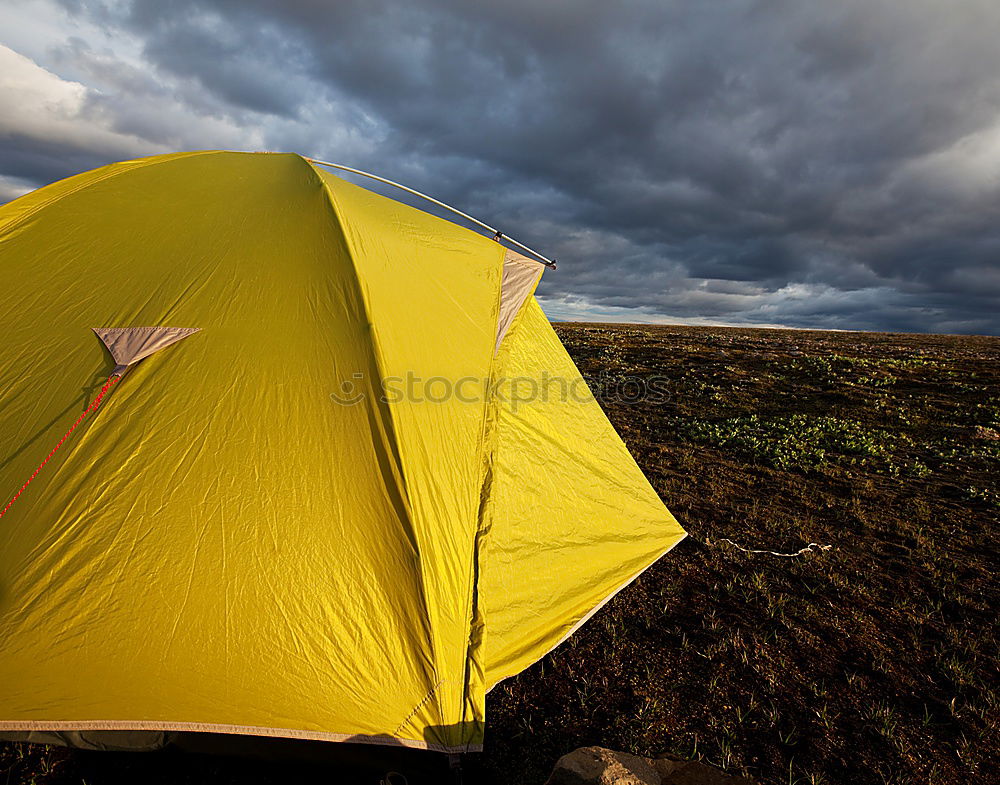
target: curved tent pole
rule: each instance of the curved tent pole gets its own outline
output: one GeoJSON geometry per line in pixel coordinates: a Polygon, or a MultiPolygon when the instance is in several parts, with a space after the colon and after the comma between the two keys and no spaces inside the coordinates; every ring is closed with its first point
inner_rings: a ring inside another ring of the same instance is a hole
{"type": "Polygon", "coordinates": [[[423,193],[402,184],[365,171],[339,164],[306,157],[304,158],[311,163],[329,167],[359,175],[392,186],[429,201],[453,213],[458,215],[492,233],[497,241],[506,240],[520,249],[533,255],[536,261],[551,269],[556,269],[557,265],[554,261],[487,224],[451,206],[423,193]]]}

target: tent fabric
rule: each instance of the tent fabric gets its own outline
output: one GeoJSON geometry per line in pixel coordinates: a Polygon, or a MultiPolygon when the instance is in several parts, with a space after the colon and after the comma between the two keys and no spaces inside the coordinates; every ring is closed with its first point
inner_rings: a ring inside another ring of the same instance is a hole
{"type": "Polygon", "coordinates": [[[12,508],[0,527],[0,730],[68,734],[99,731],[202,731],[397,744],[452,752],[481,748],[487,687],[538,659],[625,582],[683,536],[593,400],[513,402],[491,392],[507,375],[580,378],[530,293],[536,282],[503,292],[506,249],[489,238],[350,184],[295,155],[207,151],[116,163],[33,192],[0,209],[0,267],[10,283],[0,315],[0,487],[14,491],[121,360],[93,337],[93,324],[131,330],[150,325],[198,325],[200,335],[135,363],[92,420],[88,420],[12,508]],[[521,303],[498,347],[501,313],[516,291],[521,303]]]}
{"type": "Polygon", "coordinates": [[[132,328],[93,328],[94,332],[106,346],[117,364],[112,373],[120,375],[131,365],[172,344],[198,331],[198,328],[152,327],[136,327],[132,328]]]}
{"type": "Polygon", "coordinates": [[[685,536],[682,530],[648,482],[596,401],[533,297],[522,308],[499,354],[500,375],[507,380],[507,394],[498,400],[492,480],[484,512],[489,534],[484,543],[482,588],[488,629],[485,656],[487,689],[526,668],[565,639],[594,612],[685,536]]]}

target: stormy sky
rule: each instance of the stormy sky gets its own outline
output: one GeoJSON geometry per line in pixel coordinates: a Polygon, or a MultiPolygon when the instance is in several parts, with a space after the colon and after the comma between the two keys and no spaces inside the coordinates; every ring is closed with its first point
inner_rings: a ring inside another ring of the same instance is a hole
{"type": "Polygon", "coordinates": [[[0,203],[47,182],[115,160],[185,149],[288,150],[368,169],[440,197],[559,260],[560,269],[545,274],[539,297],[552,318],[1000,334],[1000,4],[993,0],[718,0],[714,2],[543,0],[386,2],[375,0],[0,0],[0,203]]]}

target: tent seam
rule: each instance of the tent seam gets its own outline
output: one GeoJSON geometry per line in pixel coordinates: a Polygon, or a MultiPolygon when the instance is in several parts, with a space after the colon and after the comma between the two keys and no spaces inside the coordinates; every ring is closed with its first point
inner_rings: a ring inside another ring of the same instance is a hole
{"type": "MultiPolygon", "coordinates": [[[[496,439],[496,427],[491,399],[488,394],[484,401],[483,412],[477,448],[482,460],[482,469],[479,492],[479,503],[477,507],[466,613],[469,625],[466,641],[466,651],[463,676],[463,699],[462,716],[464,720],[467,708],[472,700],[471,689],[471,671],[473,660],[474,635],[477,616],[480,610],[479,595],[479,582],[481,574],[481,551],[487,530],[484,524],[485,495],[492,482],[493,447],[496,439]],[[487,438],[491,444],[487,450],[487,438]]],[[[495,304],[496,317],[493,332],[495,336],[499,323],[502,298],[503,267],[507,250],[502,246],[498,261],[500,277],[495,304]]],[[[487,393],[493,389],[493,381],[496,370],[496,351],[490,351],[487,387],[487,393]]],[[[479,635],[480,661],[484,653],[486,632],[485,618],[480,622],[481,630],[479,635]]],[[[485,676],[485,663],[481,663],[483,673],[485,676]]]]}
{"type": "MultiPolygon", "coordinates": [[[[424,699],[417,704],[402,724],[406,723],[436,692],[445,679],[440,676],[439,657],[434,634],[423,569],[423,555],[420,551],[409,503],[406,471],[401,457],[397,434],[398,424],[391,406],[387,402],[386,407],[392,429],[392,446],[399,470],[399,478],[406,503],[406,524],[410,530],[418,564],[417,574],[420,591],[420,598],[424,613],[424,628],[431,652],[433,675],[439,680],[424,699]]],[[[326,197],[327,205],[339,230],[350,261],[359,301],[369,325],[374,324],[368,301],[365,295],[355,257],[355,252],[345,227],[336,198],[320,172],[310,160],[301,156],[297,156],[310,170],[320,185],[326,197]]],[[[385,364],[377,337],[373,331],[368,330],[368,343],[380,379],[385,377],[385,364]]],[[[439,719],[444,720],[443,707],[437,702],[439,719]]]]}
{"type": "Polygon", "coordinates": [[[408,715],[404,718],[393,732],[392,735],[397,736],[405,725],[417,712],[434,694],[444,682],[444,679],[440,679],[425,695],[414,707],[408,715]]]}
{"type": "MultiPolygon", "coordinates": [[[[490,396],[487,405],[484,427],[488,417],[492,417],[492,442],[489,455],[486,459],[488,463],[480,493],[480,506],[477,524],[476,551],[475,557],[476,583],[474,590],[476,594],[476,608],[478,604],[478,582],[481,578],[480,560],[490,528],[485,526],[488,486],[492,487],[496,444],[500,433],[499,413],[494,397],[490,396]]],[[[519,306],[502,339],[497,342],[490,360],[490,385],[488,389],[492,390],[492,383],[501,350],[506,344],[506,339],[517,327],[525,310],[525,305],[533,298],[542,277],[540,273],[519,306]]],[[[488,693],[492,686],[487,687],[485,678],[488,668],[486,660],[487,633],[486,621],[484,618],[480,646],[482,650],[480,657],[483,672],[484,694],[488,693]]],[[[469,650],[467,656],[467,692],[469,687],[468,679],[472,658],[472,630],[470,625],[469,650]]],[[[502,269],[507,257],[506,250],[501,259],[501,285],[498,301],[497,326],[499,328],[499,304],[502,300],[502,269]]]]}

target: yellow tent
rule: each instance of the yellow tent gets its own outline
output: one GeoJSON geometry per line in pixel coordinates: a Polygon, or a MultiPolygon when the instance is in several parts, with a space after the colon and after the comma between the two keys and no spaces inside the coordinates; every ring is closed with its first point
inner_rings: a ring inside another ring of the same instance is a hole
{"type": "Polygon", "coordinates": [[[9,731],[189,730],[399,744],[448,751],[473,751],[482,745],[485,692],[553,649],[609,598],[684,536],[596,404],[532,295],[543,267],[486,237],[351,184],[296,155],[195,152],[118,163],[53,184],[0,208],[0,265],[5,283],[0,319],[0,489],[5,505],[83,411],[88,415],[0,519],[0,730],[9,731]]]}

